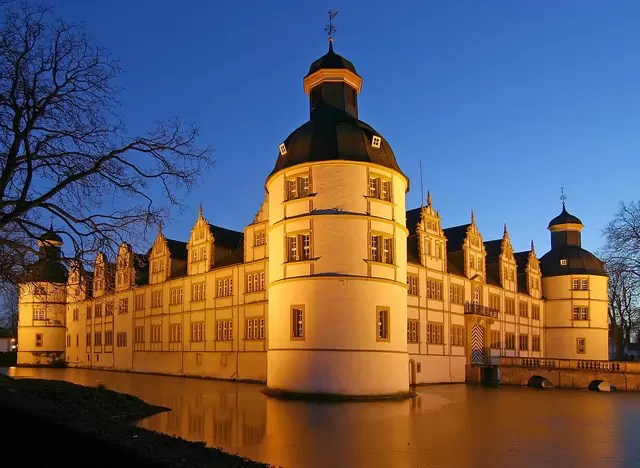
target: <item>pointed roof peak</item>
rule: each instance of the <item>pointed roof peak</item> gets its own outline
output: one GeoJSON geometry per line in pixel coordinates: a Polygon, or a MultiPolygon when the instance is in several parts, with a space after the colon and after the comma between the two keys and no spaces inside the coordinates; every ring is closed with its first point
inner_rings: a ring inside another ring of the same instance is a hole
{"type": "Polygon", "coordinates": [[[475,213],[474,215],[474,211],[472,208],[471,213],[471,224],[475,224],[476,222],[475,213]]]}
{"type": "Polygon", "coordinates": [[[530,251],[533,253],[535,253],[534,241],[532,239],[531,242],[530,251]]]}
{"type": "Polygon", "coordinates": [[[427,199],[427,206],[430,207],[432,206],[432,199],[431,195],[430,190],[428,190],[427,199]]]}
{"type": "Polygon", "coordinates": [[[508,238],[509,236],[507,228],[507,224],[505,223],[504,222],[503,238],[508,238]]]}
{"type": "Polygon", "coordinates": [[[200,203],[199,207],[199,211],[198,215],[201,220],[203,217],[203,210],[202,203],[200,203]]]}

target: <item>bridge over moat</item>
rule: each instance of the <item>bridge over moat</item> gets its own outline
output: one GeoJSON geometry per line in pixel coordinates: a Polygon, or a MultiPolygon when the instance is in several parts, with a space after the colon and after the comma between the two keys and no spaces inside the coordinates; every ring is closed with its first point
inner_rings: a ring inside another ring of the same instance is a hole
{"type": "Polygon", "coordinates": [[[509,358],[502,357],[499,363],[500,384],[525,386],[529,385],[533,378],[540,377],[546,379],[558,388],[570,388],[587,389],[596,382],[607,382],[622,391],[640,391],[640,362],[601,361],[527,358],[509,358]]]}

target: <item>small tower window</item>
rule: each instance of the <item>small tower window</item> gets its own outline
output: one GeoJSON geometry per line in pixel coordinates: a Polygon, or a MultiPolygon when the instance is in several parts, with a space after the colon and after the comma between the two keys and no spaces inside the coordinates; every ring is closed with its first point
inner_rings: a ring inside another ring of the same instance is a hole
{"type": "Polygon", "coordinates": [[[279,150],[280,154],[284,156],[285,155],[287,154],[287,150],[285,144],[283,143],[282,142],[279,146],[279,150]]]}
{"type": "Polygon", "coordinates": [[[377,136],[373,136],[372,141],[372,146],[375,148],[380,148],[381,144],[381,137],[377,136]]]}
{"type": "Polygon", "coordinates": [[[560,261],[560,265],[562,266],[566,266],[567,264],[567,260],[565,259],[561,259],[560,261]]]}

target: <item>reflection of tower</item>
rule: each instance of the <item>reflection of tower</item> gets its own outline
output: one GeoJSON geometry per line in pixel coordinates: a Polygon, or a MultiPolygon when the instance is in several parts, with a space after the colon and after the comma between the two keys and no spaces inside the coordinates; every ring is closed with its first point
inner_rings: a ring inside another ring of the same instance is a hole
{"type": "Polygon", "coordinates": [[[310,120],[292,133],[280,146],[278,160],[266,183],[269,194],[269,337],[267,384],[270,389],[290,392],[380,396],[408,393],[406,258],[405,196],[409,181],[401,171],[388,142],[367,124],[358,119],[358,96],[363,82],[352,63],[335,53],[331,41],[328,53],[313,63],[304,81],[304,88],[309,97],[310,120]]]}
{"type": "Polygon", "coordinates": [[[608,360],[608,277],[604,270],[604,263],[591,253],[581,247],[581,231],[584,227],[580,219],[567,212],[563,198],[563,211],[549,223],[548,229],[551,233],[551,250],[541,258],[543,296],[545,300],[546,356],[550,358],[608,360]]]}
{"type": "Polygon", "coordinates": [[[40,259],[30,267],[29,274],[24,282],[20,284],[19,305],[18,348],[17,364],[32,365],[49,365],[63,361],[65,349],[65,310],[67,270],[61,260],[61,248],[63,244],[62,238],[53,231],[52,226],[38,241],[40,259]]]}

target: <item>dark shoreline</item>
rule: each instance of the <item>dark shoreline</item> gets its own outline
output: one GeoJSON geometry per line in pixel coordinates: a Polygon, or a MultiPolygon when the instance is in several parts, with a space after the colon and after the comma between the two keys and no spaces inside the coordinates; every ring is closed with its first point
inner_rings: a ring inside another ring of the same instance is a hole
{"type": "Polygon", "coordinates": [[[111,391],[104,387],[86,387],[62,381],[33,379],[14,379],[0,374],[0,413],[3,417],[1,466],[6,467],[79,467],[134,467],[138,468],[183,467],[266,467],[267,465],[230,454],[218,449],[208,448],[202,443],[192,442],[135,426],[131,422],[169,409],[150,405],[135,397],[111,391]]]}

